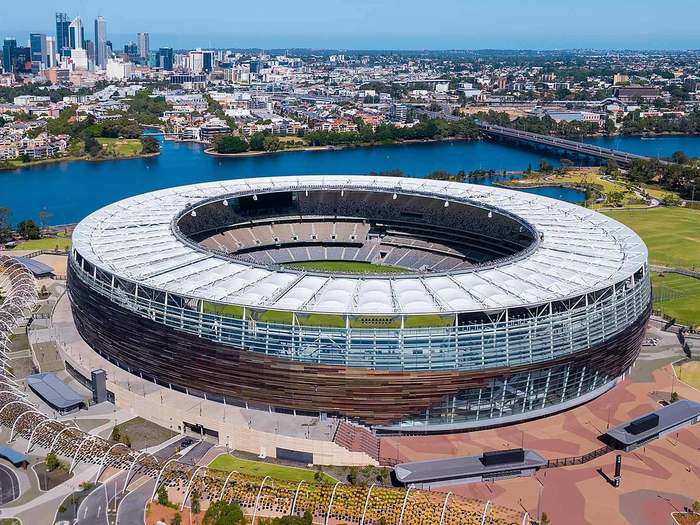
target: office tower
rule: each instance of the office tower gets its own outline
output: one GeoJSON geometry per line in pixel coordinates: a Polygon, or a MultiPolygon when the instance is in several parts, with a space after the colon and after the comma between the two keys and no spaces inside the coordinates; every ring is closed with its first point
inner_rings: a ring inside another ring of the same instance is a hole
{"type": "Polygon", "coordinates": [[[133,42],[130,42],[124,45],[124,53],[128,56],[129,60],[134,61],[138,61],[139,55],[138,48],[137,44],[133,42]]]}
{"type": "Polygon", "coordinates": [[[94,36],[95,56],[94,61],[96,66],[102,69],[106,67],[107,58],[106,37],[106,22],[103,16],[99,16],[94,23],[94,30],[95,34],[94,36]]]}
{"type": "Polygon", "coordinates": [[[30,33],[30,43],[32,67],[32,71],[36,73],[47,66],[47,52],[46,35],[39,33],[30,33]]]}
{"type": "MultiPolygon", "coordinates": [[[[31,51],[30,47],[17,47],[14,39],[11,39],[6,39],[5,44],[10,40],[10,49],[7,50],[7,54],[9,59],[9,68],[5,70],[19,74],[30,73],[32,70],[32,66],[31,51]]],[[[3,60],[5,60],[5,49],[3,49],[3,60]]]]}
{"type": "Polygon", "coordinates": [[[200,50],[190,51],[188,57],[188,63],[187,67],[192,73],[197,74],[201,73],[203,70],[203,52],[200,50]]]}
{"type": "Polygon", "coordinates": [[[213,70],[214,58],[214,53],[211,51],[203,51],[202,54],[203,59],[202,62],[202,68],[204,71],[209,73],[213,70]]]}
{"type": "Polygon", "coordinates": [[[12,38],[5,38],[3,44],[3,53],[2,57],[3,63],[3,68],[4,72],[14,72],[14,59],[17,47],[16,39],[12,38]]]}
{"type": "Polygon", "coordinates": [[[85,45],[84,28],[80,17],[76,17],[69,25],[69,45],[71,50],[78,49],[84,49],[85,45]]]}
{"type": "Polygon", "coordinates": [[[149,33],[141,32],[137,34],[138,48],[139,56],[142,62],[144,62],[148,59],[149,55],[150,47],[150,42],[149,33]]]}
{"type": "Polygon", "coordinates": [[[157,66],[167,71],[173,71],[173,48],[163,48],[163,47],[159,49],[157,56],[157,66]]]}
{"type": "Polygon", "coordinates": [[[46,39],[46,67],[49,68],[56,66],[56,58],[57,50],[56,41],[55,37],[47,36],[46,39]]]}
{"type": "Polygon", "coordinates": [[[85,41],[85,49],[88,60],[90,63],[95,64],[96,55],[96,51],[95,44],[93,41],[89,39],[85,41]]]}
{"type": "Polygon", "coordinates": [[[70,22],[66,13],[60,13],[56,12],[56,46],[57,52],[61,54],[61,56],[69,56],[69,51],[70,47],[69,40],[69,28],[70,22]]]}

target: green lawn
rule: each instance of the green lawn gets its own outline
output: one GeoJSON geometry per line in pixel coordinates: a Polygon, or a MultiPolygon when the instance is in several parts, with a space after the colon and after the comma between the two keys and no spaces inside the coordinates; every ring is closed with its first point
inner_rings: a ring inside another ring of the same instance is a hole
{"type": "Polygon", "coordinates": [[[700,389],[700,361],[690,361],[678,365],[674,365],[674,367],[676,374],[680,380],[692,386],[697,389],[700,389]]]}
{"type": "Polygon", "coordinates": [[[700,268],[700,210],[696,210],[681,208],[656,208],[647,210],[607,211],[605,214],[631,228],[640,235],[649,248],[651,263],[666,266],[688,268],[700,268]]]}
{"type": "Polygon", "coordinates": [[[307,261],[303,262],[285,263],[285,267],[315,271],[329,272],[348,273],[407,273],[410,271],[403,268],[392,266],[374,264],[365,262],[347,261],[307,261]]]}
{"type": "Polygon", "coordinates": [[[129,139],[107,138],[96,138],[97,142],[101,144],[106,154],[117,157],[127,157],[139,155],[142,151],[142,145],[140,139],[129,139]]]}
{"type": "MultiPolygon", "coordinates": [[[[269,476],[274,479],[286,481],[304,481],[310,483],[315,483],[314,475],[315,471],[309,469],[299,468],[263,462],[241,459],[228,454],[222,454],[215,458],[208,466],[210,468],[226,472],[236,471],[242,474],[246,474],[260,477],[269,476]]],[[[327,483],[335,483],[337,480],[322,472],[323,481],[327,483]]]]}
{"type": "Polygon", "coordinates": [[[700,280],[682,275],[669,273],[663,275],[654,273],[652,277],[652,282],[654,294],[654,308],[660,310],[671,317],[676,318],[678,323],[693,325],[700,325],[700,280]]]}
{"type": "Polygon", "coordinates": [[[60,250],[69,250],[71,243],[70,237],[58,237],[54,238],[44,238],[40,239],[23,241],[15,248],[21,250],[54,250],[57,245],[60,250]]]}

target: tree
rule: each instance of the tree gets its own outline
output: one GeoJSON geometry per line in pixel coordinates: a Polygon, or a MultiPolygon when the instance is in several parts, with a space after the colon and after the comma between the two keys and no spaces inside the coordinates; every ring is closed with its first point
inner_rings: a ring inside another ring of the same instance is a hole
{"type": "Polygon", "coordinates": [[[678,392],[674,391],[671,393],[670,400],[670,402],[673,403],[677,402],[679,398],[678,392]]]}
{"type": "Polygon", "coordinates": [[[85,135],[84,140],[84,149],[87,154],[92,157],[98,157],[102,152],[102,146],[93,136],[89,135],[85,135]]]}
{"type": "Polygon", "coordinates": [[[230,504],[223,501],[219,501],[211,504],[205,513],[203,521],[203,525],[237,525],[246,523],[243,513],[238,504],[234,502],[230,504]]]}
{"type": "Polygon", "coordinates": [[[42,236],[39,228],[33,220],[29,219],[20,222],[17,227],[18,233],[25,239],[38,239],[42,236]]]}
{"type": "Polygon", "coordinates": [[[692,507],[692,511],[696,514],[700,514],[700,500],[697,500],[693,502],[692,507]]]}
{"type": "Polygon", "coordinates": [[[547,161],[545,159],[541,159],[543,160],[540,160],[538,171],[545,173],[551,172],[553,168],[551,164],[547,161]]]}
{"type": "Polygon", "coordinates": [[[182,517],[179,512],[176,512],[171,521],[171,525],[181,525],[182,521],[182,517]]]}
{"type": "Polygon", "coordinates": [[[358,474],[357,472],[357,468],[353,466],[354,467],[351,467],[349,472],[347,476],[347,480],[351,485],[355,485],[357,482],[357,478],[358,474]]]}
{"type": "Polygon", "coordinates": [[[198,514],[201,510],[200,499],[200,494],[198,489],[194,488],[191,492],[190,497],[191,509],[194,514],[198,514]]]}
{"type": "Polygon", "coordinates": [[[168,495],[167,489],[164,484],[158,489],[157,494],[157,502],[161,505],[165,506],[169,506],[170,503],[168,495]]]}
{"type": "Polygon", "coordinates": [[[688,163],[690,159],[686,153],[682,151],[677,151],[672,154],[671,159],[672,162],[683,165],[688,163]]]}
{"type": "Polygon", "coordinates": [[[10,218],[11,212],[10,208],[4,207],[0,207],[0,243],[4,243],[9,242],[12,238],[12,230],[10,226],[10,218]]]}
{"type": "Polygon", "coordinates": [[[141,137],[142,150],[143,154],[154,154],[160,152],[160,142],[156,139],[152,137],[141,137]]]}
{"type": "Polygon", "coordinates": [[[52,213],[47,210],[43,209],[45,210],[40,211],[38,215],[42,228],[47,226],[47,221],[52,217],[52,213]]]}
{"type": "Polygon", "coordinates": [[[250,149],[254,151],[263,151],[265,148],[265,135],[258,132],[251,135],[248,141],[250,149]]]}
{"type": "Polygon", "coordinates": [[[221,135],[214,141],[214,148],[218,153],[227,154],[246,152],[249,148],[248,143],[241,137],[232,135],[221,135]]]}
{"type": "Polygon", "coordinates": [[[267,135],[264,140],[264,151],[278,151],[281,146],[281,142],[278,137],[271,135],[267,135]]]}
{"type": "Polygon", "coordinates": [[[46,457],[45,463],[47,471],[51,472],[61,467],[61,463],[57,456],[54,452],[49,452],[46,457]]]}
{"type": "Polygon", "coordinates": [[[548,525],[551,523],[549,518],[546,512],[543,512],[540,520],[541,525],[548,525]]]}

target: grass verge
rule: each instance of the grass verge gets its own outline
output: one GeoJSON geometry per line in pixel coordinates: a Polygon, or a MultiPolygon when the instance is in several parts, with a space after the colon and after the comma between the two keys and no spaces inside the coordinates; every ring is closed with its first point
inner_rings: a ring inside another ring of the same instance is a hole
{"type": "MultiPolygon", "coordinates": [[[[260,477],[269,476],[274,479],[289,481],[304,481],[310,483],[315,483],[315,471],[308,469],[293,467],[271,463],[248,460],[238,458],[229,454],[222,454],[215,458],[208,466],[210,468],[226,472],[236,471],[242,474],[252,475],[260,477]]],[[[325,473],[321,473],[322,480],[326,483],[336,483],[335,479],[325,473]]]]}

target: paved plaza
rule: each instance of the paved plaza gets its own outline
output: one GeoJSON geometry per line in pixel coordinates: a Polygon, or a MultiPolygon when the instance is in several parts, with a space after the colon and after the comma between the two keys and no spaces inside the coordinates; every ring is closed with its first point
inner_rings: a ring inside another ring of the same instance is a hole
{"type": "MultiPolygon", "coordinates": [[[[541,470],[536,477],[455,486],[441,489],[465,496],[479,498],[513,508],[525,510],[535,517],[545,511],[554,524],[593,524],[668,525],[673,523],[670,513],[684,508],[700,497],[700,426],[694,426],[655,441],[630,453],[622,453],[622,482],[620,488],[613,488],[602,474],[612,477],[614,471],[615,453],[609,453],[585,464],[541,470]]],[[[604,446],[597,438],[608,428],[660,407],[656,399],[669,399],[672,386],[681,398],[700,401],[700,392],[675,379],[670,363],[682,356],[674,336],[664,333],[659,334],[652,325],[649,333],[660,339],[658,346],[643,347],[641,355],[629,377],[609,392],[585,405],[553,416],[520,424],[468,433],[437,436],[395,437],[382,438],[382,457],[403,461],[416,461],[460,455],[478,454],[483,451],[519,447],[534,449],[548,459],[578,456],[604,446]]]]}

